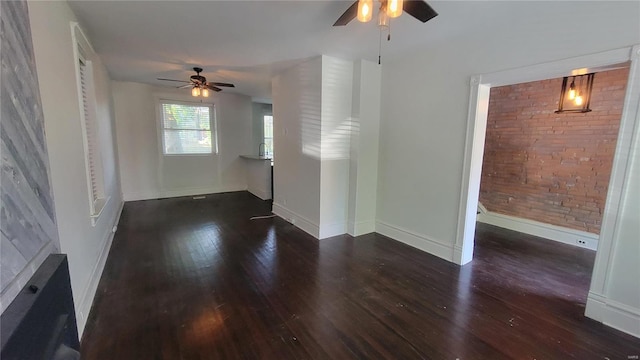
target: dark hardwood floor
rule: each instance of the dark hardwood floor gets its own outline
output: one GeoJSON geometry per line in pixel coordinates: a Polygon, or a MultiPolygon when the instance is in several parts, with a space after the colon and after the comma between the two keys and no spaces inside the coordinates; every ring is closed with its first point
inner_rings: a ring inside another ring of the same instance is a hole
{"type": "Polygon", "coordinates": [[[318,241],[279,218],[249,221],[250,216],[269,214],[270,205],[245,192],[212,195],[203,200],[184,198],[126,203],[82,341],[82,359],[369,359],[624,359],[640,353],[640,340],[592,321],[583,316],[594,252],[538,239],[485,225],[478,225],[475,260],[463,268],[377,234],[353,238],[344,236],[318,241]]]}

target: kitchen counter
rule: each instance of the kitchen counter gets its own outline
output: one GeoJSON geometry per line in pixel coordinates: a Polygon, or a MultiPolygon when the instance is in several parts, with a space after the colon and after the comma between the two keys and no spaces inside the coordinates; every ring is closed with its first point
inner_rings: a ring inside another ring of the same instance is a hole
{"type": "Polygon", "coordinates": [[[240,157],[247,160],[244,162],[247,170],[246,174],[247,178],[247,190],[261,199],[267,200],[272,198],[272,169],[271,158],[269,157],[254,155],[240,155],[240,157]]]}
{"type": "Polygon", "coordinates": [[[241,158],[252,160],[272,160],[272,158],[270,157],[261,156],[253,155],[240,155],[241,158]]]}

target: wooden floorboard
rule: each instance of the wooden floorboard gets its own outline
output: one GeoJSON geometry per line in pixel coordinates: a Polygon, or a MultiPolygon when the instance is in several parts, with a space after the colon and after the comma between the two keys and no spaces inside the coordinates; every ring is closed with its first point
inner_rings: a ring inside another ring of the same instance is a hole
{"type": "Polygon", "coordinates": [[[270,214],[270,205],[245,192],[210,195],[202,200],[179,198],[126,203],[83,337],[81,349],[83,359],[505,359],[624,359],[640,353],[640,340],[583,317],[595,252],[541,239],[486,225],[478,224],[474,261],[463,268],[380,235],[371,234],[355,238],[344,236],[319,241],[279,218],[249,220],[250,216],[270,214]]]}

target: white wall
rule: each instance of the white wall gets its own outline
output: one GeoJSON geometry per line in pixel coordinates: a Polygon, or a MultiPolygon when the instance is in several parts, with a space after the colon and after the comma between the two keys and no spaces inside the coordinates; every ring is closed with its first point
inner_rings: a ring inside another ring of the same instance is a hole
{"type": "Polygon", "coordinates": [[[113,235],[111,229],[118,220],[122,204],[115,143],[110,83],[107,71],[98,57],[92,57],[96,93],[98,133],[104,171],[105,195],[110,198],[94,227],[91,222],[81,123],[80,105],[76,83],[75,60],[73,53],[73,46],[70,22],[77,20],[66,2],[29,2],[29,8],[35,55],[44,115],[53,189],[61,252],[68,255],[71,279],[79,332],[83,331],[113,235]]]}
{"type": "Polygon", "coordinates": [[[272,89],[274,124],[274,196],[273,211],[315,237],[319,237],[320,211],[320,187],[321,105],[322,57],[317,57],[287,70],[275,77],[272,82],[272,89]]]}
{"type": "Polygon", "coordinates": [[[488,23],[463,35],[399,60],[385,63],[382,78],[382,116],[380,144],[378,203],[385,205],[377,207],[378,231],[404,241],[447,259],[452,259],[455,240],[462,175],[464,145],[469,93],[469,80],[472,75],[502,70],[621,47],[639,42],[638,3],[584,2],[549,2],[543,6],[538,2],[504,2],[501,6],[510,7],[513,14],[536,14],[517,18],[505,18],[503,22],[488,23]],[[566,20],[566,13],[588,25],[576,27],[566,20]]]}
{"type": "Polygon", "coordinates": [[[346,233],[349,192],[350,142],[352,130],[351,114],[352,110],[353,62],[327,56],[322,56],[321,122],[321,174],[320,193],[320,225],[319,238],[325,238],[346,233]]]}
{"type": "Polygon", "coordinates": [[[112,81],[121,178],[123,196],[126,201],[221,192],[247,190],[245,165],[239,155],[251,154],[252,130],[252,112],[251,99],[246,96],[220,92],[202,101],[215,104],[218,134],[218,154],[191,156],[163,156],[158,129],[157,107],[159,98],[191,102],[196,101],[188,91],[147,85],[138,83],[112,81]]]}
{"type": "Polygon", "coordinates": [[[381,66],[364,60],[354,62],[353,78],[352,119],[350,153],[348,233],[353,236],[357,236],[375,231],[376,208],[379,141],[380,111],[381,77],[381,66]]]}

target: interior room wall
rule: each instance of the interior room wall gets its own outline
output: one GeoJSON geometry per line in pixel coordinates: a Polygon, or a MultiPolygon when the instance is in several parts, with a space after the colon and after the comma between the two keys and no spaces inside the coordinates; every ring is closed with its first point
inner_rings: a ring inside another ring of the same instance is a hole
{"type": "Polygon", "coordinates": [[[321,166],[319,239],[325,238],[346,233],[349,197],[350,143],[352,131],[352,110],[353,62],[328,56],[322,56],[321,121],[321,166]]]}
{"type": "MultiPolygon", "coordinates": [[[[631,46],[640,42],[640,4],[633,2],[580,2],[580,7],[571,2],[552,2],[540,7],[538,3],[520,2],[507,2],[502,5],[510,8],[513,13],[528,14],[515,20],[488,22],[472,31],[417,52],[412,56],[387,62],[383,68],[383,84],[378,197],[377,220],[377,231],[451,261],[456,237],[464,157],[466,121],[469,110],[470,79],[473,75],[489,73],[631,46]],[[565,17],[569,14],[589,26],[573,26],[565,17]]],[[[625,310],[617,314],[640,324],[640,310],[630,292],[638,292],[638,283],[626,288],[621,285],[616,300],[625,310]]],[[[633,269],[633,261],[637,262],[636,237],[615,240],[621,245],[613,255],[612,263],[624,264],[625,269],[633,269]]],[[[625,209],[636,209],[639,199],[632,197],[633,189],[624,194],[625,209]]],[[[483,3],[470,2],[465,5],[471,12],[483,3]]],[[[627,226],[637,228],[637,220],[628,219],[627,226]]],[[[609,298],[603,297],[603,305],[609,298]]]]}
{"type": "Polygon", "coordinates": [[[591,112],[584,113],[568,112],[556,113],[563,79],[559,78],[491,88],[480,193],[480,202],[489,211],[592,233],[599,235],[611,171],[629,71],[628,67],[622,69],[600,72],[595,75],[590,105],[591,112]]]}
{"type": "Polygon", "coordinates": [[[272,104],[259,103],[253,102],[252,105],[252,133],[253,135],[251,143],[252,147],[252,151],[249,155],[258,155],[260,150],[260,144],[264,142],[264,116],[273,115],[272,104]]]}
{"type": "Polygon", "coordinates": [[[2,25],[1,47],[6,50],[1,52],[2,71],[0,84],[1,98],[1,121],[0,125],[2,162],[0,197],[1,214],[0,219],[0,311],[4,311],[48,255],[59,250],[58,235],[55,214],[53,194],[51,186],[49,160],[45,135],[44,119],[34,55],[27,3],[26,1],[2,1],[0,5],[0,14],[2,25]]]}
{"type": "Polygon", "coordinates": [[[277,158],[274,162],[274,193],[273,212],[286,219],[315,237],[319,237],[320,211],[320,192],[321,166],[320,162],[321,122],[322,58],[316,57],[284,71],[275,77],[272,82],[272,90],[274,125],[274,152],[277,158]]]}
{"type": "MultiPolygon", "coordinates": [[[[510,7],[512,13],[530,14],[516,21],[493,22],[406,57],[388,61],[383,65],[382,85],[382,111],[378,184],[378,204],[385,204],[377,208],[377,231],[421,248],[446,259],[452,260],[460,196],[471,76],[623,47],[640,41],[638,16],[640,4],[628,2],[581,2],[577,8],[573,2],[552,2],[540,7],[538,3],[522,2],[506,2],[501,6],[510,7]],[[565,20],[568,12],[590,26],[576,27],[565,20]]],[[[472,12],[483,3],[470,2],[465,5],[472,12]]]]}
{"type": "Polygon", "coordinates": [[[66,2],[35,2],[28,2],[36,63],[45,122],[46,140],[48,148],[60,248],[61,252],[68,255],[71,279],[79,332],[83,331],[113,236],[112,229],[117,223],[122,206],[122,201],[118,170],[110,81],[107,71],[97,56],[92,58],[94,75],[98,136],[104,171],[104,191],[108,201],[94,227],[90,217],[90,208],[80,111],[81,107],[78,92],[71,24],[76,18],[66,2]]]}
{"type": "Polygon", "coordinates": [[[124,199],[128,201],[244,190],[247,190],[245,165],[239,155],[250,154],[252,147],[252,100],[247,96],[223,92],[215,93],[202,102],[215,104],[217,126],[218,154],[190,156],[163,156],[162,152],[157,111],[158,99],[165,99],[192,102],[201,101],[192,97],[188,91],[129,82],[112,81],[114,102],[121,178],[124,199]]]}
{"type": "Polygon", "coordinates": [[[377,184],[380,114],[381,76],[381,66],[369,61],[362,60],[354,62],[353,75],[352,118],[350,145],[349,194],[348,232],[352,237],[370,233],[375,231],[376,210],[377,202],[377,184]]]}

